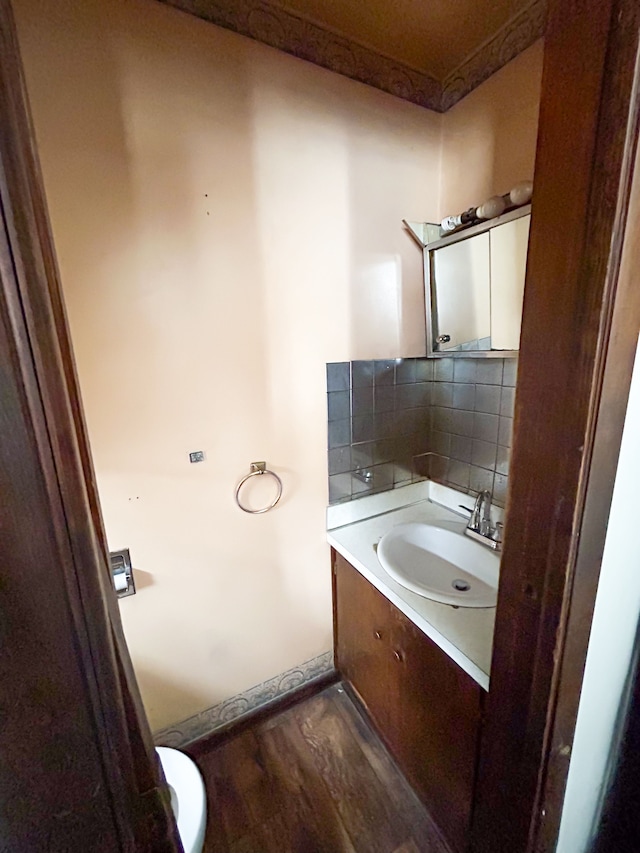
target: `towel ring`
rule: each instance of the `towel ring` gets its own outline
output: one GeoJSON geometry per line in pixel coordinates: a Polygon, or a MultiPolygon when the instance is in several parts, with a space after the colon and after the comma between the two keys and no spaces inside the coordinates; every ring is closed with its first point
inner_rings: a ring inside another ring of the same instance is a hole
{"type": "Polygon", "coordinates": [[[237,485],[235,492],[235,500],[239,508],[243,511],[250,514],[262,514],[274,508],[281,498],[283,488],[281,479],[277,474],[271,471],[266,468],[266,462],[253,462],[250,466],[250,473],[244,476],[237,485]],[[254,510],[246,507],[242,504],[239,497],[242,486],[252,477],[265,474],[269,474],[276,480],[278,489],[276,497],[271,504],[261,509],[254,510]]]}

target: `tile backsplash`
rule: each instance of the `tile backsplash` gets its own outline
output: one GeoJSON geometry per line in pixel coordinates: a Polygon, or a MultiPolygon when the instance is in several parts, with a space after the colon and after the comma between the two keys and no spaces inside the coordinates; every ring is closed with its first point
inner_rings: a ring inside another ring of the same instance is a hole
{"type": "Polygon", "coordinates": [[[489,488],[496,503],[504,505],[507,490],[517,359],[411,358],[407,359],[327,363],[329,501],[333,504],[428,477],[471,493],[489,488]]]}

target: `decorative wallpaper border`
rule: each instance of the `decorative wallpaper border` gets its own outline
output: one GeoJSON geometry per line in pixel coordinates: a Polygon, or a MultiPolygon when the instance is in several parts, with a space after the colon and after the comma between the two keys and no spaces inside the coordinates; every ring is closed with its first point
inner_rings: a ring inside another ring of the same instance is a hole
{"type": "Polygon", "coordinates": [[[492,75],[543,36],[546,23],[546,0],[534,0],[528,7],[505,24],[499,31],[476,50],[453,72],[445,78],[442,87],[441,112],[445,112],[492,75]]]}
{"type": "Polygon", "coordinates": [[[544,34],[547,0],[533,0],[529,7],[512,19],[459,66],[444,82],[381,54],[264,0],[159,0],[166,4],[295,56],[423,107],[439,112],[444,112],[544,34]]]}
{"type": "Polygon", "coordinates": [[[154,740],[157,745],[180,748],[197,739],[209,734],[233,721],[238,719],[270,702],[283,697],[315,679],[334,671],[333,651],[328,651],[320,655],[280,674],[240,694],[230,698],[181,722],[154,732],[154,740]]]}

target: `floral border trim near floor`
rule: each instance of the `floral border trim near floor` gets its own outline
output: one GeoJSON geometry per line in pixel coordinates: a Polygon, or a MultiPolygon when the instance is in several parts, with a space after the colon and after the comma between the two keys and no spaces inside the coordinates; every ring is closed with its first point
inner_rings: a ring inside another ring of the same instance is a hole
{"type": "Polygon", "coordinates": [[[334,668],[333,651],[328,651],[320,655],[259,684],[238,695],[234,696],[183,721],[155,732],[154,737],[156,745],[179,748],[214,731],[270,702],[283,697],[315,679],[332,672],[334,668]]]}

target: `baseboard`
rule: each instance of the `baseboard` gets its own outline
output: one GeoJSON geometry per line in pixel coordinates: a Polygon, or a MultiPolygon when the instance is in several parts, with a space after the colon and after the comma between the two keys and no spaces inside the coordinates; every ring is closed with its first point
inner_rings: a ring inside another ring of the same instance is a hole
{"type": "Polygon", "coordinates": [[[338,675],[334,668],[333,651],[328,651],[195,715],[181,722],[154,732],[155,745],[184,748],[206,738],[215,737],[221,739],[228,737],[230,730],[234,732],[260,718],[284,709],[337,679],[338,675]]]}

